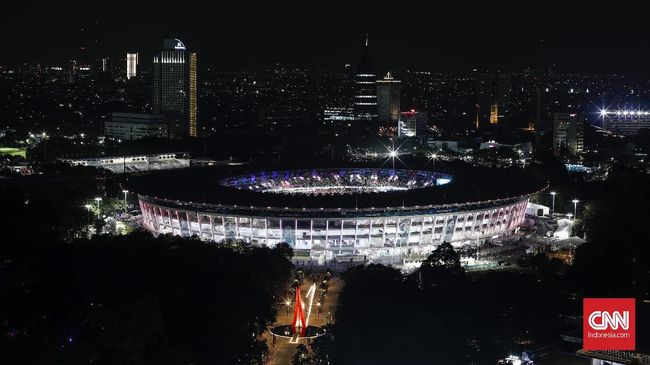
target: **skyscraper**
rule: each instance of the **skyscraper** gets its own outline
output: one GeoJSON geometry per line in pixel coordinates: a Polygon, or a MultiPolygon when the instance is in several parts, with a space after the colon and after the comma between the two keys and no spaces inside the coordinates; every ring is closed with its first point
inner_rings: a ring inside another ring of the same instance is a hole
{"type": "Polygon", "coordinates": [[[164,39],[163,44],[163,50],[154,57],[153,70],[152,104],[154,113],[160,113],[165,115],[169,124],[169,135],[173,138],[178,138],[186,136],[196,136],[197,130],[197,108],[196,104],[197,84],[197,57],[196,53],[190,53],[182,42],[177,39],[164,39]]]}
{"type": "Polygon", "coordinates": [[[476,90],[477,124],[488,122],[493,125],[500,124],[508,118],[510,111],[512,82],[511,81],[511,75],[506,73],[481,73],[476,78],[476,90]]]}
{"type": "Polygon", "coordinates": [[[189,135],[192,137],[197,137],[197,112],[198,108],[197,103],[197,53],[190,53],[189,70],[189,117],[188,115],[189,123],[189,135]]]}
{"type": "Polygon", "coordinates": [[[554,113],[553,148],[556,156],[567,154],[571,156],[575,156],[583,151],[584,145],[584,119],[582,115],[571,113],[554,113]]]}
{"type": "Polygon", "coordinates": [[[362,56],[357,66],[355,81],[354,110],[355,118],[359,120],[369,121],[377,119],[377,97],[376,78],[374,64],[370,56],[368,44],[368,36],[366,35],[362,56]]]}
{"type": "Polygon", "coordinates": [[[112,62],[110,58],[107,58],[105,57],[101,59],[101,72],[111,72],[112,70],[112,62]]]}
{"type": "Polygon", "coordinates": [[[398,124],[398,137],[403,138],[413,138],[411,137],[425,138],[428,133],[427,127],[428,119],[428,114],[425,112],[420,112],[413,110],[406,112],[401,112],[398,124]]]}
{"type": "Polygon", "coordinates": [[[512,79],[511,74],[507,73],[498,73],[496,81],[496,94],[494,98],[498,107],[498,118],[500,122],[505,121],[507,122],[507,119],[510,115],[511,104],[512,84],[512,79]]]}
{"type": "Polygon", "coordinates": [[[389,72],[383,79],[377,80],[377,94],[378,116],[380,122],[396,122],[399,120],[400,112],[401,81],[393,78],[389,72]]]}
{"type": "Polygon", "coordinates": [[[132,78],[137,77],[137,70],[139,55],[138,53],[127,53],[126,60],[127,64],[126,65],[126,71],[127,69],[126,75],[127,79],[131,79],[132,78]]]}

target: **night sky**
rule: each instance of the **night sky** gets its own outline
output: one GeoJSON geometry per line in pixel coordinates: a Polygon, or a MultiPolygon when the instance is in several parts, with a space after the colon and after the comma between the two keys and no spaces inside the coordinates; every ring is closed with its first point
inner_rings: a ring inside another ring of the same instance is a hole
{"type": "Polygon", "coordinates": [[[648,75],[650,49],[648,42],[649,30],[647,14],[637,6],[619,3],[604,10],[596,3],[577,6],[540,1],[537,10],[534,2],[521,2],[515,7],[485,1],[478,5],[457,1],[452,5],[404,0],[387,2],[319,1],[199,1],[195,0],[163,1],[90,0],[41,2],[31,1],[11,2],[12,11],[3,11],[6,19],[0,25],[5,36],[0,62],[30,61],[50,63],[75,58],[79,53],[79,47],[96,34],[100,46],[89,51],[101,56],[121,56],[128,51],[139,51],[147,57],[160,47],[162,38],[174,36],[182,39],[191,50],[198,51],[201,64],[220,70],[235,70],[243,68],[264,68],[277,62],[290,66],[335,68],[358,60],[365,32],[370,34],[371,51],[380,69],[416,69],[436,71],[466,71],[472,68],[496,68],[512,71],[538,64],[540,39],[544,40],[543,64],[559,71],[601,72],[648,75]]]}

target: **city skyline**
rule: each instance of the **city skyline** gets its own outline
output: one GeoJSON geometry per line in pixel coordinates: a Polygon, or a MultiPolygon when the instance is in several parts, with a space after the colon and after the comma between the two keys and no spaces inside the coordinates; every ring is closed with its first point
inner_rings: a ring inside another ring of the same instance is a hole
{"type": "Polygon", "coordinates": [[[172,1],[72,0],[42,3],[16,2],[8,4],[10,19],[0,25],[7,37],[0,61],[0,220],[5,228],[0,243],[0,357],[1,364],[391,365],[395,364],[510,365],[650,365],[650,157],[650,78],[644,14],[622,4],[606,11],[594,5],[535,3],[518,6],[490,3],[350,2],[172,1]]]}
{"type": "Polygon", "coordinates": [[[525,10],[482,5],[470,12],[454,5],[436,7],[432,5],[401,3],[397,14],[393,15],[384,7],[365,4],[344,5],[339,3],[308,7],[290,2],[270,5],[262,3],[245,5],[233,3],[205,4],[189,1],[179,7],[169,3],[161,3],[153,7],[146,4],[94,1],[90,4],[75,1],[65,4],[44,4],[38,14],[16,3],[15,16],[3,25],[4,33],[19,29],[0,57],[2,63],[23,62],[59,63],[80,57],[82,46],[91,57],[122,57],[127,52],[141,52],[145,60],[157,50],[159,39],[170,37],[182,39],[200,54],[205,66],[217,69],[265,68],[277,63],[298,67],[321,68],[341,67],[347,63],[354,64],[365,35],[369,34],[371,51],[379,70],[402,68],[451,71],[486,68],[508,71],[528,67],[537,68],[541,58],[544,69],[552,68],[560,71],[647,74],[643,61],[650,53],[642,28],[641,15],[633,12],[614,12],[605,16],[600,9],[567,5],[557,8],[548,3],[533,14],[525,10]],[[387,27],[378,19],[391,16],[408,26],[387,27]],[[60,19],[70,19],[64,25],[60,19]]]}

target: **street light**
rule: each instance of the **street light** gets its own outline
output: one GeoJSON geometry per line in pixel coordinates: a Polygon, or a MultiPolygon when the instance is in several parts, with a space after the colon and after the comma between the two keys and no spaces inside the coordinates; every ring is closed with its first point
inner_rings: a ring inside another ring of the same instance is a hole
{"type": "Polygon", "coordinates": [[[284,305],[285,303],[285,306],[286,310],[288,316],[289,314],[289,309],[291,305],[291,303],[289,299],[286,299],[284,305]]]}
{"type": "Polygon", "coordinates": [[[398,155],[398,153],[396,149],[394,147],[394,143],[392,143],[392,145],[390,149],[389,150],[389,157],[391,158],[392,162],[392,168],[395,169],[395,159],[398,155]]]}
{"type": "Polygon", "coordinates": [[[124,212],[126,215],[127,211],[127,198],[128,190],[122,190],[122,191],[124,194],[124,212]]]}
{"type": "Polygon", "coordinates": [[[435,161],[437,157],[437,154],[436,153],[432,153],[430,156],[430,158],[432,161],[433,169],[435,169],[435,161]]]}
{"type": "Polygon", "coordinates": [[[85,204],[84,206],[87,210],[89,214],[88,217],[88,225],[90,225],[90,214],[92,206],[91,204],[85,204]]]}
{"type": "Polygon", "coordinates": [[[571,201],[574,203],[574,216],[577,220],[577,205],[579,202],[579,200],[575,199],[571,201]]]}
{"type": "Polygon", "coordinates": [[[550,193],[552,196],[552,210],[551,217],[553,216],[555,208],[554,210],[554,207],[555,197],[557,193],[554,191],[550,192],[550,193]]]}

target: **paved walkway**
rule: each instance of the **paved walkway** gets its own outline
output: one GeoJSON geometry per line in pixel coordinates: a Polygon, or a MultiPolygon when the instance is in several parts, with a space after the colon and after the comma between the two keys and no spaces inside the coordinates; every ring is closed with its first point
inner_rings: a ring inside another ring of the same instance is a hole
{"type": "MultiPolygon", "coordinates": [[[[323,326],[334,320],[334,316],[335,308],[342,285],[342,281],[338,278],[333,278],[330,282],[328,291],[322,303],[318,305],[321,291],[317,289],[314,298],[314,302],[311,315],[308,321],[308,325],[323,326]]],[[[290,339],[276,337],[274,345],[271,335],[267,333],[265,336],[270,349],[270,354],[269,365],[290,365],[298,344],[307,344],[306,340],[300,340],[296,343],[290,343],[290,339]]],[[[291,324],[293,317],[293,307],[288,307],[285,305],[281,305],[278,310],[277,317],[277,325],[291,324]]],[[[305,296],[313,282],[313,281],[306,279],[301,288],[301,293],[305,296]]],[[[307,307],[304,312],[307,313],[307,307]]],[[[305,301],[305,305],[309,304],[305,301]]]]}

